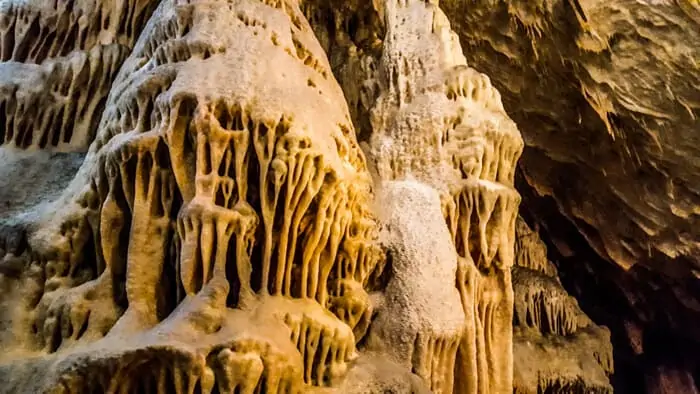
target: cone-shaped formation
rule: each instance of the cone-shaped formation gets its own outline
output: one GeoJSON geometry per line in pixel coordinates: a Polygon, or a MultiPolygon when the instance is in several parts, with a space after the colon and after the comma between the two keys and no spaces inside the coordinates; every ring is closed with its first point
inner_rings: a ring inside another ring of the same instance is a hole
{"type": "MultiPolygon", "coordinates": [[[[161,381],[177,380],[176,392],[192,392],[195,386],[246,392],[297,392],[302,385],[326,386],[342,377],[355,353],[355,332],[362,337],[370,323],[371,307],[367,290],[382,270],[383,254],[376,244],[377,226],[368,208],[370,185],[363,155],[358,148],[340,87],[334,82],[326,57],[294,3],[247,1],[233,2],[161,2],[115,79],[96,136],[84,164],[61,202],[82,208],[80,212],[57,212],[62,241],[32,252],[52,257],[44,264],[49,277],[37,306],[29,315],[34,327],[38,354],[57,353],[75,347],[80,360],[84,343],[95,341],[95,349],[109,348],[109,342],[131,343],[103,360],[87,360],[98,376],[115,377],[100,388],[125,391],[144,386],[164,393],[161,381]],[[165,361],[159,354],[164,338],[181,335],[177,319],[193,319],[204,312],[191,306],[209,302],[212,286],[225,295],[206,312],[220,317],[202,332],[191,331],[195,351],[173,350],[187,361],[165,361]],[[227,329],[233,337],[242,336],[257,325],[228,322],[230,308],[242,308],[240,320],[251,314],[279,321],[286,331],[268,334],[287,345],[278,351],[255,339],[226,345],[220,332],[227,329]],[[143,352],[143,362],[152,366],[152,374],[116,384],[115,379],[129,371],[143,352]],[[90,265],[85,278],[74,280],[75,273],[86,263],[90,265]],[[210,369],[196,367],[204,356],[210,369]],[[120,365],[119,372],[107,367],[113,362],[120,365]],[[261,67],[260,57],[268,60],[268,67],[261,67]]],[[[87,390],[93,383],[69,374],[68,392],[87,390]]],[[[59,371],[71,371],[75,361],[70,357],[59,364],[59,371]]]]}
{"type": "MultiPolygon", "coordinates": [[[[24,392],[295,393],[317,389],[330,392],[501,393],[512,390],[512,343],[513,295],[510,270],[514,259],[515,219],[520,197],[513,187],[514,167],[524,144],[487,77],[466,66],[456,35],[435,2],[386,0],[346,5],[351,15],[334,12],[333,24],[318,41],[304,14],[316,21],[328,13],[328,5],[290,0],[164,1],[130,4],[116,10],[103,4],[55,3],[56,18],[94,13],[92,20],[43,28],[44,10],[36,20],[44,38],[30,49],[2,50],[3,59],[23,61],[9,76],[8,94],[0,103],[8,111],[30,108],[40,114],[25,124],[9,116],[3,140],[17,146],[88,151],[72,182],[30,227],[0,227],[3,272],[20,272],[7,283],[31,296],[2,300],[11,329],[0,342],[15,344],[0,362],[0,386],[8,392],[24,392]],[[354,122],[369,140],[369,167],[356,139],[354,122]],[[64,40],[78,34],[74,52],[65,52],[64,40]],[[364,75],[361,89],[350,85],[358,69],[364,75]],[[27,94],[14,97],[10,91],[26,87],[27,94]],[[356,43],[368,52],[352,55],[356,43]],[[338,67],[332,69],[324,48],[338,67]],[[377,177],[373,196],[371,173],[377,177]]],[[[533,327],[548,327],[555,333],[572,332],[568,308],[541,309],[535,288],[522,309],[533,327]]],[[[16,18],[12,7],[2,17],[16,18]]]]}
{"type": "Polygon", "coordinates": [[[455,356],[465,323],[462,311],[459,307],[460,298],[457,289],[453,286],[457,268],[457,258],[447,230],[441,216],[439,195],[433,188],[417,182],[407,181],[390,181],[383,184],[379,202],[384,209],[382,218],[387,230],[384,237],[390,258],[392,274],[385,291],[385,300],[370,330],[368,344],[370,349],[380,349],[397,362],[426,380],[432,391],[448,393],[452,390],[455,356]]]}

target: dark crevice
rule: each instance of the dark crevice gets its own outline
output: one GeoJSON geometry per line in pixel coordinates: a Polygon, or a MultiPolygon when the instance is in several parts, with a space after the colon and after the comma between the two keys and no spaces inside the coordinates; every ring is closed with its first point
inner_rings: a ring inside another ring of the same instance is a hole
{"type": "Polygon", "coordinates": [[[177,305],[178,300],[177,293],[177,285],[179,281],[177,277],[177,272],[175,264],[177,264],[176,258],[172,254],[174,251],[170,246],[172,242],[172,231],[166,244],[167,251],[159,283],[157,299],[157,312],[158,320],[161,321],[171,314],[177,305]]]}
{"type": "Polygon", "coordinates": [[[29,54],[31,48],[31,44],[35,42],[40,36],[41,30],[39,21],[39,17],[37,14],[32,21],[28,29],[23,36],[24,39],[15,47],[15,52],[13,58],[14,61],[22,62],[26,61],[29,54]]]}
{"type": "Polygon", "coordinates": [[[241,287],[238,278],[237,264],[238,264],[236,253],[236,238],[235,236],[230,239],[228,246],[226,265],[226,276],[228,280],[230,288],[227,297],[227,307],[238,307],[240,290],[241,287]]]}

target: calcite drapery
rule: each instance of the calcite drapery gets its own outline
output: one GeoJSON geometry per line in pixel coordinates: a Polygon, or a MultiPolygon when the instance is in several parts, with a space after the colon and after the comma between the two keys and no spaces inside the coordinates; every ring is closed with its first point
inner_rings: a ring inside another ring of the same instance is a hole
{"type": "MultiPolygon", "coordinates": [[[[68,70],[54,65],[70,58],[77,84],[67,87],[62,73],[47,85],[72,100],[28,94],[46,126],[13,126],[4,148],[19,158],[18,149],[76,151],[83,163],[63,169],[72,181],[50,195],[32,215],[8,210],[2,235],[3,285],[11,289],[1,302],[8,330],[0,341],[9,351],[0,362],[0,383],[9,392],[291,392],[320,389],[346,393],[385,390],[448,393],[503,392],[512,389],[512,294],[510,268],[513,264],[514,226],[519,197],[513,188],[513,170],[523,142],[488,79],[468,67],[445,16],[433,2],[388,0],[373,2],[370,20],[386,29],[374,62],[365,56],[366,92],[355,98],[335,81],[333,69],[304,15],[314,15],[314,3],[283,0],[167,1],[118,4],[117,11],[93,7],[56,8],[67,21],[78,20],[79,48],[49,53],[52,58],[16,58],[50,70],[68,70]],[[353,122],[368,135],[369,167],[355,137],[353,122]],[[105,52],[87,56],[81,43],[90,43],[105,52]],[[95,63],[109,69],[93,80],[95,63]],[[103,22],[85,28],[87,16],[103,22]],[[54,100],[68,109],[47,107],[54,100]],[[123,17],[129,27],[120,31],[123,17]]],[[[35,22],[44,43],[62,35],[40,27],[45,13],[28,5],[20,13],[35,22]]],[[[25,84],[12,72],[9,85],[25,84]]],[[[23,52],[18,41],[10,53],[23,52]]]]}
{"type": "Polygon", "coordinates": [[[514,393],[562,392],[580,392],[613,393],[608,377],[613,372],[612,347],[610,343],[610,333],[606,328],[595,325],[579,307],[578,302],[566,292],[559,281],[557,269],[547,258],[546,247],[535,232],[531,230],[522,218],[518,217],[516,227],[516,265],[513,270],[514,314],[514,393]]]}

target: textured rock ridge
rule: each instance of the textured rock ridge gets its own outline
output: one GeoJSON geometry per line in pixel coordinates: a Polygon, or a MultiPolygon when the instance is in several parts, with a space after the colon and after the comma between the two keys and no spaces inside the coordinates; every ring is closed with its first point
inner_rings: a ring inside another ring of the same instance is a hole
{"type": "Polygon", "coordinates": [[[2,6],[0,51],[2,58],[0,112],[3,117],[0,141],[3,145],[12,145],[22,149],[34,148],[67,151],[84,150],[91,141],[112,81],[154,7],[153,2],[133,0],[114,6],[109,2],[71,1],[67,2],[53,1],[4,2],[2,6]]]}
{"type": "Polygon", "coordinates": [[[440,8],[434,2],[384,0],[356,7],[333,24],[346,27],[348,35],[318,25],[328,6],[290,0],[165,1],[130,4],[61,3],[3,9],[3,19],[16,17],[48,35],[32,47],[2,51],[9,90],[27,88],[27,95],[7,96],[8,108],[32,108],[34,125],[8,120],[1,159],[27,164],[29,155],[40,155],[29,173],[50,169],[61,174],[62,181],[33,206],[21,203],[22,190],[13,187],[1,216],[1,316],[0,392],[267,393],[330,392],[501,393],[513,390],[513,293],[511,270],[515,260],[515,226],[520,196],[513,187],[515,167],[524,143],[488,78],[467,66],[458,39],[440,8]],[[79,21],[67,34],[63,22],[45,28],[42,20],[79,21]],[[351,81],[361,71],[362,89],[354,89],[351,81]],[[69,160],[72,166],[52,168],[69,160]]]}
{"type": "Polygon", "coordinates": [[[0,307],[1,342],[7,359],[45,346],[35,338],[44,327],[36,322],[41,295],[58,287],[62,283],[49,279],[57,273],[68,286],[76,286],[86,280],[94,252],[89,246],[83,254],[86,237],[70,238],[79,229],[85,234],[87,218],[79,213],[59,223],[53,222],[53,211],[62,204],[51,205],[64,191],[76,173],[94,136],[112,81],[154,8],[153,3],[136,1],[118,3],[21,1],[1,3],[0,13],[2,60],[0,64],[0,162],[0,174],[0,284],[3,292],[0,307]],[[58,248],[46,253],[37,250],[59,245],[69,239],[75,252],[69,257],[58,248]],[[43,227],[52,227],[49,238],[39,237],[30,243],[30,234],[38,234],[43,227]]]}

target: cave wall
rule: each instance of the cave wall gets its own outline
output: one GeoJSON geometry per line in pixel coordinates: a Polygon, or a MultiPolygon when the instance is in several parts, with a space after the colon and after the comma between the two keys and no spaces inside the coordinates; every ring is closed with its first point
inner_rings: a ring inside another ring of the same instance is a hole
{"type": "Polygon", "coordinates": [[[519,167],[521,176],[517,188],[524,194],[523,213],[530,223],[547,230],[543,238],[548,243],[567,290],[578,297],[587,313],[597,322],[611,328],[616,351],[616,387],[631,386],[629,392],[679,392],[694,392],[697,366],[693,356],[699,340],[695,327],[700,317],[698,277],[697,184],[698,164],[699,94],[700,7],[694,1],[617,1],[607,2],[576,0],[572,1],[444,1],[440,2],[457,32],[470,65],[488,74],[501,93],[506,111],[520,126],[526,145],[519,167]]]}

